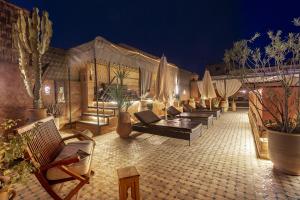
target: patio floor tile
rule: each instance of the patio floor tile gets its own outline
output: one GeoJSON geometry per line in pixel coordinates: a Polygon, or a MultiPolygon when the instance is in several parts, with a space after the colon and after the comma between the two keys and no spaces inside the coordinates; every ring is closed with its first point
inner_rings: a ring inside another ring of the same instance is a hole
{"type": "MultiPolygon", "coordinates": [[[[204,133],[189,146],[187,141],[180,140],[146,134],[133,133],[130,139],[126,140],[120,139],[115,132],[96,137],[97,144],[94,156],[93,166],[95,173],[90,184],[85,186],[81,191],[78,199],[101,199],[105,200],[118,199],[118,183],[116,169],[122,167],[132,165],[136,166],[140,174],[140,191],[142,199],[154,200],[159,199],[261,199],[300,199],[300,177],[284,175],[272,169],[272,165],[270,161],[257,159],[254,143],[246,111],[224,113],[209,129],[204,128],[204,133]]],[[[39,184],[33,175],[25,186],[19,186],[17,199],[51,199],[39,184]]],[[[63,186],[63,192],[66,192],[72,183],[63,186]]]]}

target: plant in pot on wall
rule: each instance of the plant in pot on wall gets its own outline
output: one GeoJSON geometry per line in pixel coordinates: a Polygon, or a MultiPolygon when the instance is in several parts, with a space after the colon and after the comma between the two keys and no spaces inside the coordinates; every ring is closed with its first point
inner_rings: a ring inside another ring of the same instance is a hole
{"type": "Polygon", "coordinates": [[[232,111],[234,111],[235,112],[237,108],[236,106],[235,97],[234,95],[232,98],[231,108],[232,106],[232,111]]]}
{"type": "Polygon", "coordinates": [[[213,107],[215,108],[219,108],[220,102],[221,101],[219,97],[215,98],[212,100],[213,107]]]}
{"type": "Polygon", "coordinates": [[[38,8],[34,8],[31,15],[25,14],[23,10],[19,10],[19,15],[17,21],[13,26],[13,35],[14,43],[19,55],[19,67],[24,84],[27,92],[30,97],[33,98],[33,109],[29,109],[29,116],[30,120],[36,120],[42,118],[46,116],[46,109],[43,108],[41,93],[42,85],[42,77],[48,65],[42,65],[42,58],[45,53],[49,47],[50,42],[52,35],[52,22],[49,20],[48,13],[44,11],[40,17],[38,8]]]}
{"type": "Polygon", "coordinates": [[[6,200],[13,199],[16,194],[14,187],[16,184],[23,183],[27,180],[28,175],[36,169],[29,161],[25,159],[24,154],[28,140],[31,139],[27,136],[15,135],[9,131],[17,125],[17,120],[6,120],[1,124],[1,128],[5,131],[0,134],[0,147],[1,145],[0,154],[0,200],[6,200]]]}
{"type": "Polygon", "coordinates": [[[132,128],[131,127],[131,117],[128,111],[128,109],[131,105],[132,104],[128,95],[127,96],[126,88],[124,85],[124,79],[128,77],[130,73],[128,68],[124,67],[118,67],[114,72],[114,74],[116,78],[117,84],[113,87],[110,90],[110,95],[117,104],[118,110],[118,120],[116,132],[123,138],[128,138],[130,133],[131,133],[132,128]]]}
{"type": "Polygon", "coordinates": [[[54,121],[57,128],[60,129],[60,118],[62,115],[62,108],[60,104],[56,103],[54,104],[50,104],[46,106],[47,110],[47,114],[50,115],[52,115],[54,117],[54,121]]]}
{"type": "MultiPolygon", "coordinates": [[[[268,146],[270,159],[273,162],[274,168],[291,175],[300,175],[300,86],[299,79],[295,78],[300,74],[300,37],[299,33],[291,33],[284,37],[281,31],[274,33],[270,31],[267,33],[270,43],[262,50],[259,48],[254,48],[254,43],[260,35],[256,33],[253,38],[236,42],[232,49],[225,51],[224,59],[233,76],[239,77],[244,84],[253,94],[257,102],[253,102],[252,98],[248,98],[254,110],[253,112],[250,108],[250,113],[257,113],[261,121],[268,131],[268,146]],[[254,89],[250,86],[255,83],[254,89]],[[257,78],[249,78],[250,76],[257,78]]],[[[293,20],[296,25],[300,25],[300,19],[293,20]]]]}

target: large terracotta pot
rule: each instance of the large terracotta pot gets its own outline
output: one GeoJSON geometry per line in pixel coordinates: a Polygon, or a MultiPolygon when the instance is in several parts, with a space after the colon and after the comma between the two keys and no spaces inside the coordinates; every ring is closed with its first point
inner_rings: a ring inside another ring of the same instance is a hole
{"type": "Polygon", "coordinates": [[[294,175],[300,175],[300,134],[291,134],[285,133],[269,130],[268,133],[268,142],[269,156],[270,158],[273,163],[274,168],[287,174],[294,175]]]}
{"type": "Polygon", "coordinates": [[[47,109],[41,108],[43,109],[27,109],[26,116],[26,117],[28,121],[29,122],[33,122],[47,117],[47,109]]]}
{"type": "Polygon", "coordinates": [[[194,99],[190,99],[189,101],[189,105],[193,107],[194,108],[196,108],[196,104],[194,99]]]}
{"type": "Polygon", "coordinates": [[[228,101],[227,100],[223,100],[220,102],[220,106],[223,112],[227,112],[228,110],[228,101]]]}
{"type": "Polygon", "coordinates": [[[0,190],[0,200],[10,200],[14,199],[16,195],[16,191],[12,189],[8,189],[8,191],[3,191],[1,192],[0,190]]]}
{"type": "Polygon", "coordinates": [[[148,101],[146,100],[141,100],[140,102],[140,106],[138,111],[143,111],[148,109],[147,106],[148,101]]]}
{"type": "Polygon", "coordinates": [[[234,111],[235,112],[237,108],[236,105],[236,103],[233,99],[232,104],[232,111],[234,111]]]}
{"type": "Polygon", "coordinates": [[[118,116],[117,130],[116,128],[116,130],[118,134],[119,134],[121,138],[128,138],[130,133],[131,133],[132,129],[131,124],[131,118],[129,113],[127,112],[120,112],[118,116]]]}
{"type": "Polygon", "coordinates": [[[59,131],[60,128],[60,118],[59,117],[55,117],[54,120],[56,126],[59,131]]]}

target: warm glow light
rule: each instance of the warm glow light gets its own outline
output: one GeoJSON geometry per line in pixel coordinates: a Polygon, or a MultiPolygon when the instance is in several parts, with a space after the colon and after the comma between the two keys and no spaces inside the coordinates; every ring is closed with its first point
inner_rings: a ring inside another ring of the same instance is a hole
{"type": "Polygon", "coordinates": [[[248,92],[245,90],[240,90],[240,93],[246,94],[248,92]]]}
{"type": "Polygon", "coordinates": [[[186,93],[186,90],[183,90],[183,95],[187,94],[186,93]]]}
{"type": "Polygon", "coordinates": [[[44,88],[44,90],[46,95],[50,95],[51,88],[49,87],[51,86],[46,85],[44,88]]]}
{"type": "Polygon", "coordinates": [[[175,94],[178,95],[179,93],[179,87],[176,83],[175,90],[175,94]]]}

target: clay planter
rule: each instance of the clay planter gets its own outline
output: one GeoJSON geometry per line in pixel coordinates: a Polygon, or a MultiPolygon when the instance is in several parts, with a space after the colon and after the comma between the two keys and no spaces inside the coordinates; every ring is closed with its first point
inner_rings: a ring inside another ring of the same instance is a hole
{"type": "Polygon", "coordinates": [[[41,108],[43,109],[28,109],[26,113],[26,118],[27,118],[29,122],[33,122],[47,117],[47,109],[41,108]]]}
{"type": "Polygon", "coordinates": [[[129,113],[127,112],[120,112],[118,116],[118,120],[116,132],[119,134],[121,138],[128,138],[132,130],[131,123],[131,118],[129,113]]]}
{"type": "Polygon", "coordinates": [[[232,101],[232,111],[234,111],[235,112],[237,108],[236,106],[236,102],[234,101],[232,101]]]}
{"type": "Polygon", "coordinates": [[[59,117],[55,117],[54,120],[56,126],[59,131],[60,128],[60,118],[59,117]]]}
{"type": "Polygon", "coordinates": [[[8,189],[8,191],[3,191],[1,192],[0,190],[0,200],[10,200],[14,199],[16,195],[16,191],[12,189],[8,189]]]}
{"type": "Polygon", "coordinates": [[[227,112],[228,110],[228,101],[224,100],[223,99],[220,103],[220,107],[221,107],[223,112],[227,112]]]}
{"type": "Polygon", "coordinates": [[[141,100],[140,103],[139,111],[143,111],[148,109],[147,106],[147,100],[141,100]]]}
{"type": "Polygon", "coordinates": [[[270,159],[273,163],[274,168],[287,174],[292,175],[300,175],[300,134],[291,134],[268,130],[268,143],[269,155],[270,159]]]}

